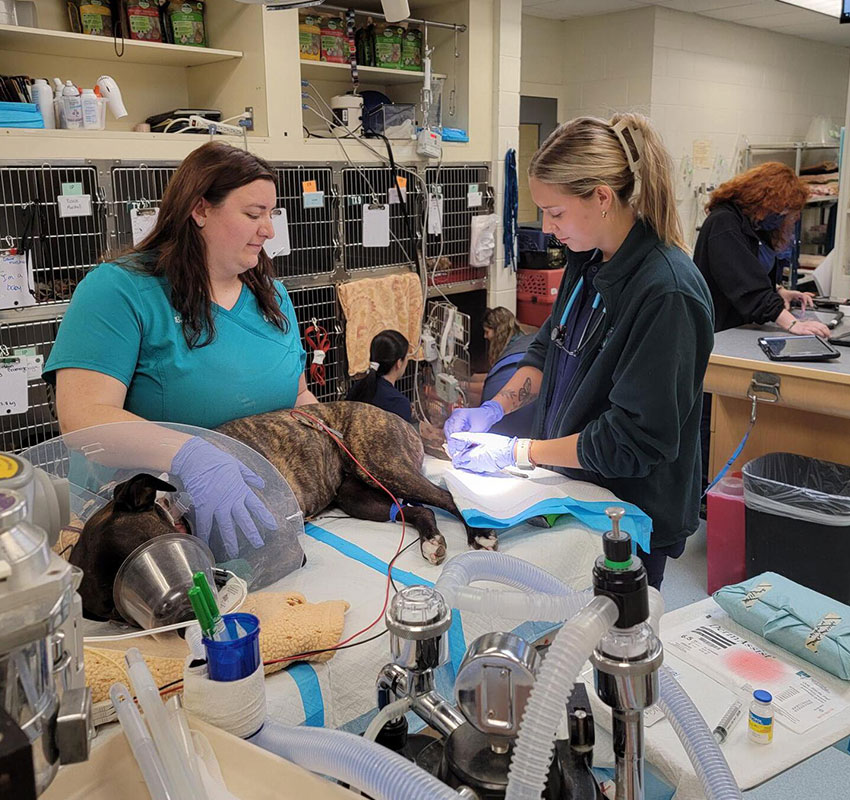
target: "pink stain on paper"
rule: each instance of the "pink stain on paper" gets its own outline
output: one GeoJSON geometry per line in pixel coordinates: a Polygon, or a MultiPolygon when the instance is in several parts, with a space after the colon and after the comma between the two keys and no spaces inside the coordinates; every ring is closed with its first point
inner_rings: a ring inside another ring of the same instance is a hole
{"type": "Polygon", "coordinates": [[[760,682],[779,681],[786,675],[787,671],[783,664],[776,660],[751,651],[734,649],[730,652],[724,653],[723,658],[726,667],[732,670],[735,674],[754,682],[760,682]]]}

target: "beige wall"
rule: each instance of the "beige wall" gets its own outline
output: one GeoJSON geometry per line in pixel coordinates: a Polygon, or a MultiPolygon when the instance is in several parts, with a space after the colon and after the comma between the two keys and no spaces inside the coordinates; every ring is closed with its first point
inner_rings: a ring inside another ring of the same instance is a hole
{"type": "Polygon", "coordinates": [[[523,15],[523,56],[521,82],[522,94],[528,96],[553,97],[558,98],[558,120],[563,121],[585,114],[607,117],[615,111],[632,110],[649,113],[651,94],[654,9],[646,8],[633,11],[570,19],[561,21],[523,15]]]}
{"type": "Polygon", "coordinates": [[[652,73],[652,42],[654,22],[654,9],[649,7],[626,12],[565,20],[564,59],[564,90],[559,116],[563,120],[583,115],[608,117],[617,111],[628,110],[649,113],[652,73]]]}
{"type": "Polygon", "coordinates": [[[565,22],[523,15],[522,22],[521,94],[525,96],[547,97],[560,99],[563,92],[564,75],[565,31],[565,22]]]}

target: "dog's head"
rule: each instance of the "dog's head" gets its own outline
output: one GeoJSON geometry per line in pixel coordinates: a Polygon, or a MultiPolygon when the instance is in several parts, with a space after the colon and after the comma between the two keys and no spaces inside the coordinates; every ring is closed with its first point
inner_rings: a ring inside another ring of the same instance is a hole
{"type": "Polygon", "coordinates": [[[113,600],[113,584],[118,570],[125,559],[138,547],[154,537],[175,532],[175,528],[168,515],[156,502],[157,491],[176,492],[174,486],[151,475],[142,473],[116,486],[111,501],[88,520],[68,560],[83,570],[83,577],[79,590],[82,599],[84,614],[87,618],[103,620],[121,620],[113,600]]]}

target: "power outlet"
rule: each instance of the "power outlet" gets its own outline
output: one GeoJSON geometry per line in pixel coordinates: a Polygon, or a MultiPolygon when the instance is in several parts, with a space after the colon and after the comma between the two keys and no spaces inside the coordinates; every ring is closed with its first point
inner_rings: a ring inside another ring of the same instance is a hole
{"type": "Polygon", "coordinates": [[[240,124],[248,131],[254,131],[254,111],[253,107],[245,107],[245,115],[242,120],[240,124]]]}

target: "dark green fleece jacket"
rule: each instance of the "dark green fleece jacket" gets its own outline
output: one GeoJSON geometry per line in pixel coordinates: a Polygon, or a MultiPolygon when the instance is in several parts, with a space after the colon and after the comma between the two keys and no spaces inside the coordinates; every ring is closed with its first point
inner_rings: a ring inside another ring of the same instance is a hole
{"type": "Polygon", "coordinates": [[[652,547],[668,546],[687,537],[697,529],[701,481],[700,430],[703,379],[713,344],[713,307],[706,283],[689,257],[681,249],[663,244],[650,226],[638,221],[612,259],[602,264],[593,281],[606,309],[603,323],[579,355],[579,365],[563,397],[553,397],[558,350],[551,340],[551,327],[557,324],[583,267],[577,254],[569,260],[550,319],[543,325],[519,366],[532,366],[544,371],[533,436],[540,439],[546,412],[551,403],[560,407],[556,427],[558,437],[579,433],[578,458],[583,470],[557,469],[571,477],[594,481],[645,511],[653,519],[652,547]]]}

